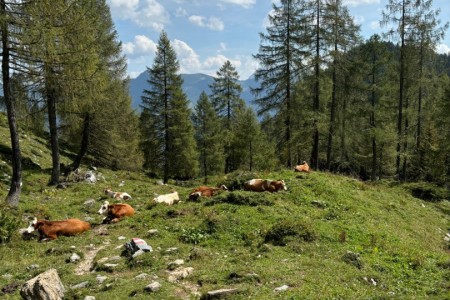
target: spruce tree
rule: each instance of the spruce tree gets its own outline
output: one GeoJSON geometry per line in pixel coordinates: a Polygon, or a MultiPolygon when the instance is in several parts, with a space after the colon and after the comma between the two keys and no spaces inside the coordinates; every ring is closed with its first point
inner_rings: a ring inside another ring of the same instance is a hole
{"type": "Polygon", "coordinates": [[[215,110],[206,93],[202,92],[197,102],[192,118],[195,130],[195,136],[197,143],[197,147],[199,154],[200,173],[204,178],[204,184],[208,183],[208,176],[223,172],[223,161],[224,157],[223,138],[220,122],[215,110]]]}
{"type": "Polygon", "coordinates": [[[148,83],[151,88],[143,90],[142,102],[143,112],[140,119],[143,138],[152,142],[142,144],[153,147],[152,149],[143,149],[144,155],[154,155],[152,159],[144,158],[146,162],[153,161],[157,163],[155,171],[163,176],[164,183],[168,182],[169,178],[182,178],[193,177],[197,171],[197,155],[194,148],[193,126],[190,120],[190,113],[186,96],[182,90],[182,77],[178,74],[179,68],[179,63],[165,31],[162,31],[159,40],[155,59],[151,68],[147,68],[149,76],[148,83]]]}
{"type": "Polygon", "coordinates": [[[221,117],[223,124],[223,133],[225,144],[225,172],[227,173],[235,169],[233,166],[235,165],[232,160],[234,150],[231,146],[232,137],[231,132],[232,121],[235,111],[241,100],[240,95],[242,91],[242,86],[238,83],[239,77],[238,73],[233,65],[227,60],[217,73],[217,77],[214,78],[214,82],[210,85],[211,91],[211,96],[212,102],[217,114],[221,117]]]}

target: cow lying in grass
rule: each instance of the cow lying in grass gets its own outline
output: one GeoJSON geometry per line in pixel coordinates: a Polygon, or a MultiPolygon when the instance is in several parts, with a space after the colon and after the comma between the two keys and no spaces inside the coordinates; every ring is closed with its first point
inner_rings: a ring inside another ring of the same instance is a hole
{"type": "Polygon", "coordinates": [[[116,223],[120,221],[120,219],[126,216],[133,216],[135,212],[135,210],[128,204],[109,204],[109,202],[105,200],[98,212],[100,214],[105,216],[105,217],[102,222],[103,224],[112,223],[116,223]]]}
{"type": "Polygon", "coordinates": [[[84,221],[77,219],[69,219],[61,221],[50,221],[42,219],[38,221],[35,217],[25,232],[30,233],[36,230],[39,232],[39,241],[44,241],[53,240],[60,236],[73,236],[81,233],[90,229],[91,228],[90,224],[84,221]]]}
{"type": "Polygon", "coordinates": [[[294,170],[296,172],[303,172],[310,173],[311,171],[310,167],[309,166],[306,161],[303,161],[303,164],[299,165],[296,166],[294,170]]]}
{"type": "Polygon", "coordinates": [[[262,192],[267,191],[272,193],[275,192],[282,190],[287,190],[286,184],[285,184],[284,180],[273,180],[257,179],[253,179],[244,183],[244,189],[248,191],[262,192]]]}
{"type": "Polygon", "coordinates": [[[112,198],[116,199],[117,200],[130,200],[131,198],[131,197],[128,193],[124,192],[114,192],[109,188],[108,188],[104,190],[104,193],[112,198]]]}
{"type": "Polygon", "coordinates": [[[179,197],[178,192],[174,191],[174,192],[167,194],[163,195],[159,195],[152,200],[158,203],[164,203],[170,205],[172,205],[179,202],[180,201],[179,197]]]}
{"type": "Polygon", "coordinates": [[[217,188],[204,186],[201,186],[193,190],[189,195],[189,200],[196,201],[200,196],[207,197],[211,197],[217,194],[221,191],[224,190],[228,190],[228,189],[225,185],[221,185],[221,186],[217,188]]]}

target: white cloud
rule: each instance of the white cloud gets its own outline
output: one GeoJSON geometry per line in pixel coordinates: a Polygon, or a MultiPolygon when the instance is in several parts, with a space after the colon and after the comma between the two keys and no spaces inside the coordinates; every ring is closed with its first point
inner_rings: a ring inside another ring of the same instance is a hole
{"type": "Polygon", "coordinates": [[[235,4],[241,6],[245,8],[249,8],[253,6],[256,2],[256,0],[221,0],[221,2],[226,3],[235,4]]]}
{"type": "Polygon", "coordinates": [[[378,21],[372,21],[370,24],[370,28],[374,30],[376,30],[380,29],[380,22],[378,21]]]}
{"type": "Polygon", "coordinates": [[[181,7],[178,7],[175,13],[175,16],[178,17],[184,17],[188,15],[187,11],[181,7]]]}
{"type": "Polygon", "coordinates": [[[344,0],[343,3],[345,5],[351,6],[355,7],[360,5],[375,4],[379,4],[380,2],[380,0],[344,0]]]}
{"type": "Polygon", "coordinates": [[[195,15],[193,15],[188,18],[190,22],[200,27],[204,27],[208,28],[212,30],[221,31],[224,29],[224,24],[219,18],[213,17],[208,18],[201,16],[195,15]]]}
{"type": "Polygon", "coordinates": [[[436,51],[440,54],[450,54],[450,47],[448,45],[444,44],[439,44],[436,49],[436,51]]]}
{"type": "Polygon", "coordinates": [[[156,51],[157,47],[156,43],[147,37],[142,35],[138,35],[134,37],[134,41],[132,42],[124,43],[122,47],[124,52],[127,56],[131,58],[135,58],[139,56],[152,55],[154,55],[156,51]]]}
{"type": "Polygon", "coordinates": [[[188,44],[183,41],[175,39],[172,43],[172,45],[177,55],[177,57],[180,63],[180,68],[181,73],[188,73],[193,72],[200,69],[201,65],[199,58],[199,56],[188,44]]]}
{"type": "Polygon", "coordinates": [[[129,20],[141,27],[151,28],[158,32],[162,30],[165,24],[169,23],[170,19],[168,13],[163,6],[156,0],[108,0],[112,14],[116,19],[129,20]]]}

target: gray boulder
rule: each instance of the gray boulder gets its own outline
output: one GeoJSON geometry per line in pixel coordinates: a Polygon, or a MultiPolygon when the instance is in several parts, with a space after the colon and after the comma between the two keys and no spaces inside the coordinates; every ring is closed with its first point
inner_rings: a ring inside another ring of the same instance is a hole
{"type": "Polygon", "coordinates": [[[45,272],[38,275],[25,283],[21,289],[20,294],[23,299],[30,300],[40,299],[43,300],[56,300],[63,299],[65,291],[65,289],[61,281],[56,269],[50,269],[45,272]]]}

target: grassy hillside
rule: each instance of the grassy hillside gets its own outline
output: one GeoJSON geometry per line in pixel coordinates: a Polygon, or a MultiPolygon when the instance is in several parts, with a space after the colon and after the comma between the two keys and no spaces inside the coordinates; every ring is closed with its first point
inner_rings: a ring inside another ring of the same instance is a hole
{"type": "MultiPolygon", "coordinates": [[[[228,299],[450,299],[450,268],[449,243],[443,239],[450,229],[450,206],[448,201],[428,202],[412,197],[408,189],[392,183],[385,182],[374,184],[364,183],[354,179],[322,172],[300,175],[289,170],[254,175],[264,178],[285,179],[289,190],[273,194],[241,191],[225,192],[213,198],[190,203],[187,199],[190,190],[201,182],[191,182],[162,186],[140,174],[120,171],[99,170],[105,178],[96,184],[72,183],[65,190],[46,186],[50,163],[45,141],[23,134],[21,138],[25,156],[40,167],[30,168],[25,171],[23,193],[17,214],[20,218],[20,227],[26,227],[30,217],[57,219],[72,217],[90,220],[94,229],[77,237],[61,237],[55,241],[40,243],[35,240],[23,240],[17,232],[9,243],[0,245],[0,290],[8,286],[13,292],[0,294],[2,299],[21,299],[18,289],[13,288],[49,268],[56,268],[67,290],[66,299],[83,299],[88,295],[101,299],[199,299],[209,291],[225,288],[236,288],[237,292],[228,299]],[[127,202],[136,208],[136,215],[116,224],[100,225],[102,218],[97,212],[105,198],[102,192],[105,187],[130,193],[134,198],[127,202]],[[141,237],[155,250],[131,260],[121,256],[123,249],[122,245],[134,237],[141,237]],[[170,282],[168,265],[177,259],[184,259],[184,267],[193,267],[192,274],[175,282],[170,282]],[[152,203],[153,195],[167,193],[177,189],[183,201],[171,207],[152,203]],[[162,284],[159,291],[151,293],[143,289],[154,280],[162,284]],[[90,256],[94,257],[92,272],[82,268],[90,256]],[[75,263],[67,262],[73,253],[80,255],[82,261],[75,263]],[[75,285],[87,281],[86,288],[70,289],[75,285]],[[107,277],[101,284],[97,279],[98,275],[107,277]],[[274,290],[284,285],[289,287],[283,291],[274,290]],[[143,279],[134,278],[143,273],[148,275],[143,279]],[[112,268],[108,263],[118,264],[112,268]],[[148,233],[153,228],[157,233],[148,233]]],[[[217,177],[213,183],[236,183],[247,175],[235,173],[224,177],[217,177]]],[[[0,182],[0,199],[6,196],[7,180],[0,182]]],[[[7,145],[0,125],[1,148],[4,153],[7,145]]],[[[3,157],[0,161],[1,170],[9,170],[3,157]]]]}

